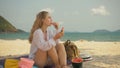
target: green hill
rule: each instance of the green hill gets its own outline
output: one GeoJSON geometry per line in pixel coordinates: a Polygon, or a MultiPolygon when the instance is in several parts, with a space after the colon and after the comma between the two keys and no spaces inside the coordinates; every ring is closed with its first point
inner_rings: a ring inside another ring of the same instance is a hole
{"type": "Polygon", "coordinates": [[[117,30],[113,32],[120,33],[120,30],[117,30]]]}
{"type": "Polygon", "coordinates": [[[92,33],[110,33],[110,31],[106,30],[97,30],[92,33]]]}
{"type": "Polygon", "coordinates": [[[0,32],[16,32],[18,30],[4,18],[1,16],[0,17],[0,32]]]}
{"type": "Polygon", "coordinates": [[[25,32],[23,30],[17,29],[9,22],[4,18],[1,16],[0,17],[0,33],[11,32],[25,32]]]}

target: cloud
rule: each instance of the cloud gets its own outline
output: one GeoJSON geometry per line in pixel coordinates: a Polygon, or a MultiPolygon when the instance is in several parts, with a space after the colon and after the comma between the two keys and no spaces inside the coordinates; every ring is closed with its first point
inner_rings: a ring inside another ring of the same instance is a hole
{"type": "Polygon", "coordinates": [[[92,8],[91,10],[91,14],[94,15],[104,15],[102,16],[110,15],[110,14],[105,7],[106,6],[100,6],[96,8],[92,8]]]}
{"type": "Polygon", "coordinates": [[[46,11],[50,13],[53,13],[54,11],[55,10],[50,8],[46,8],[41,10],[42,11],[46,11]]]}

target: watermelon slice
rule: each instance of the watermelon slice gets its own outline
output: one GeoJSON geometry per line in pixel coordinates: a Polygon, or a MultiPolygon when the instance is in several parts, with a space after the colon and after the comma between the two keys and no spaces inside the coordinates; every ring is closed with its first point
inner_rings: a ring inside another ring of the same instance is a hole
{"type": "Polygon", "coordinates": [[[72,62],[75,63],[79,63],[83,62],[83,59],[81,58],[76,58],[72,59],[72,62]]]}

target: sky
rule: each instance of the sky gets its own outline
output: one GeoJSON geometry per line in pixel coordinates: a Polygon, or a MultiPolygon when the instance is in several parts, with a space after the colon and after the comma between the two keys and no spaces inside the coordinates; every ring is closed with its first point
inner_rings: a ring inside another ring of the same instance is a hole
{"type": "Polygon", "coordinates": [[[17,28],[25,31],[30,32],[30,31],[35,20],[36,16],[40,11],[45,10],[51,13],[51,14],[53,21],[60,23],[60,25],[64,27],[65,29],[65,31],[72,32],[92,32],[96,30],[100,30],[105,29],[111,31],[119,30],[120,28],[120,0],[0,0],[0,15],[4,17],[6,19],[13,25],[17,28]]]}

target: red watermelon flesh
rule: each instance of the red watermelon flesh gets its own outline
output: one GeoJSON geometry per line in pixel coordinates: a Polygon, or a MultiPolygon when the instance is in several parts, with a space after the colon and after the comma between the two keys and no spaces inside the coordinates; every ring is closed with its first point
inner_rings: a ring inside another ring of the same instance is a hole
{"type": "Polygon", "coordinates": [[[71,62],[75,63],[79,63],[83,61],[82,58],[75,58],[71,60],[73,61],[71,62]]]}

